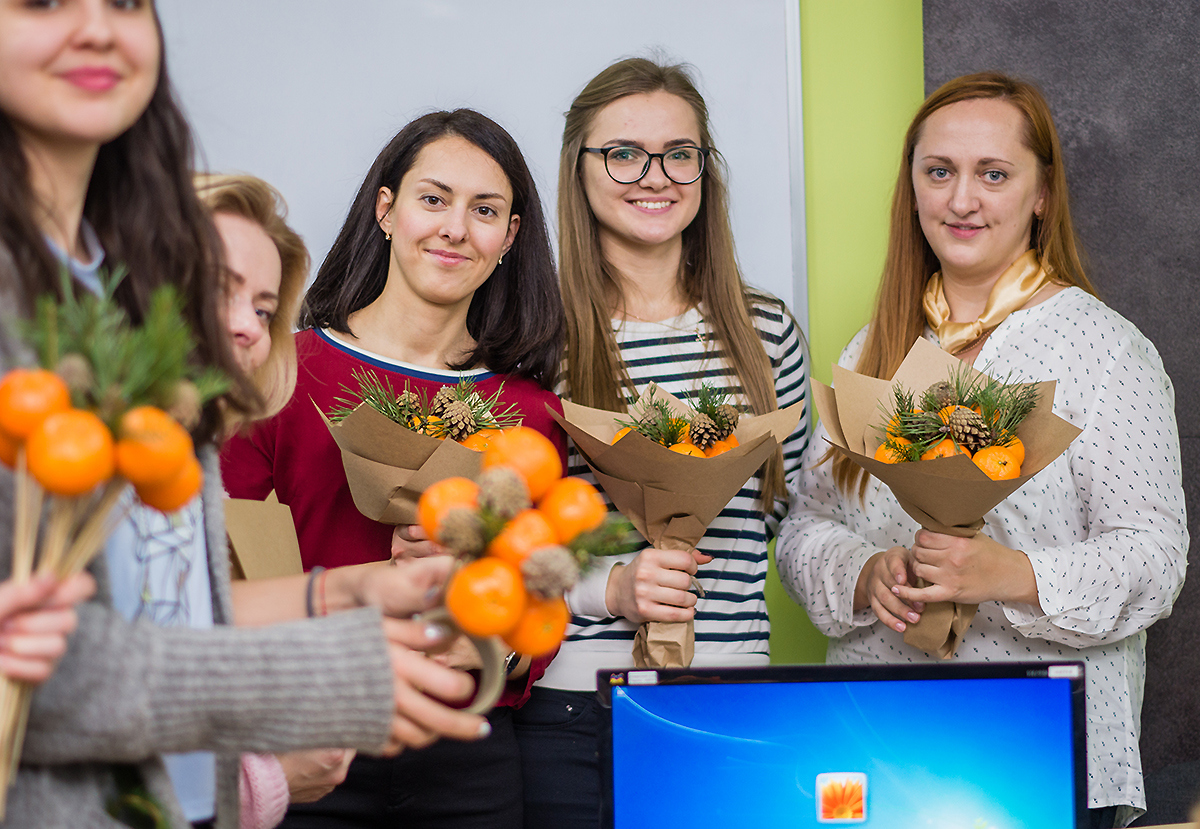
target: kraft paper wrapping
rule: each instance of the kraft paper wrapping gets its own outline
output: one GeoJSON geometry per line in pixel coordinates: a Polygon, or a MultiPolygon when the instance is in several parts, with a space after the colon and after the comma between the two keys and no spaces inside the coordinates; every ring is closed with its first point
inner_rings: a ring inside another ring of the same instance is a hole
{"type": "MultiPolygon", "coordinates": [[[[682,456],[633,431],[613,446],[610,442],[630,415],[581,406],[563,400],[564,413],[549,412],[569,434],[610,499],[653,547],[661,549],[691,549],[703,536],[709,524],[795,428],[803,411],[803,402],[760,416],[742,415],[735,433],[741,445],[712,459],[682,456]]],[[[636,634],[633,651],[634,665],[640,668],[689,667],[694,653],[694,623],[644,622],[636,634]]],[[[690,407],[653,384],[636,404],[643,405],[651,399],[665,400],[673,412],[687,414],[690,407]]]]}
{"type": "Polygon", "coordinates": [[[369,519],[391,525],[415,523],[417,501],[428,486],[440,480],[458,476],[473,478],[480,473],[482,455],[451,440],[441,440],[415,432],[396,423],[364,402],[341,421],[334,423],[320,412],[341,452],[345,472],[356,507],[369,519]]]}
{"type": "MultiPolygon", "coordinates": [[[[974,376],[982,375],[923,338],[917,340],[891,381],[867,377],[836,365],[832,368],[835,389],[813,380],[813,400],[834,446],[889,487],[904,511],[929,531],[971,538],[983,525],[983,517],[1061,454],[1081,430],[1053,414],[1054,381],[1037,383],[1038,404],[1016,431],[1027,451],[1021,477],[1005,481],[991,480],[966,456],[893,464],[878,462],[872,456],[883,440],[885,422],[893,401],[892,386],[897,382],[918,395],[936,381],[948,379],[953,372],[965,368],[974,376]]],[[[975,613],[976,605],[944,602],[928,604],[919,623],[907,625],[904,642],[945,660],[953,656],[975,613]]]]}

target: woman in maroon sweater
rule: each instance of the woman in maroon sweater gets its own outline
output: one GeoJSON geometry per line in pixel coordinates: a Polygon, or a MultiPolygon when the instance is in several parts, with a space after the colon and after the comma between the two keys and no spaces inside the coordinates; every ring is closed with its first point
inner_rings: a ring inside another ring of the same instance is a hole
{"type": "MultiPolygon", "coordinates": [[[[366,176],[338,237],[307,294],[296,341],[299,368],[295,395],[279,414],[226,445],[222,466],[232,497],[263,498],[272,490],[293,510],[305,569],[365,563],[389,558],[393,528],[367,519],[354,507],[338,449],[317,410],[328,411],[347,386],[356,387],[351,371],[366,367],[397,389],[407,387],[429,395],[467,375],[485,397],[501,389],[501,403],[514,405],[529,426],[550,437],[565,457],[565,437],[547,413],[546,404],[562,411],[552,391],[559,360],[564,322],[549,239],[534,181],[514,140],[498,125],[471,109],[428,114],[409,124],[384,148],[366,176]]],[[[387,760],[356,758],[345,783],[325,799],[290,811],[284,827],[366,827],[386,818],[407,826],[521,827],[521,787],[517,746],[511,723],[512,707],[521,703],[549,659],[519,667],[491,718],[492,736],[474,745],[446,741],[387,760]]]]}

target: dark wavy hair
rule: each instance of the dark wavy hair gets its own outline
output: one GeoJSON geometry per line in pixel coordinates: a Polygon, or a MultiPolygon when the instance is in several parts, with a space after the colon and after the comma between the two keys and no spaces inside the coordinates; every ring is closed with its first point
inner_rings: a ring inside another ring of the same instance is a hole
{"type": "Polygon", "coordinates": [[[547,229],[537,188],[523,156],[514,140],[500,125],[472,109],[432,112],[409,123],[385,146],[369,170],[349,210],[344,223],[305,298],[300,321],[301,327],[327,328],[351,334],[347,317],[379,298],[388,278],[390,247],[376,220],[376,199],[381,186],[398,192],[402,178],[413,166],[422,148],[447,135],[463,138],[487,153],[503,169],[513,192],[512,212],[522,219],[511,249],[472,298],[467,315],[467,329],[478,345],[455,369],[481,365],[495,372],[529,377],[550,390],[556,379],[565,328],[564,313],[547,229]]]}
{"type": "MultiPolygon", "coordinates": [[[[168,77],[164,53],[155,89],[146,110],[128,130],[100,147],[86,195],[83,216],[95,230],[110,267],[125,266],[129,272],[115,293],[135,324],[141,321],[155,287],[172,283],[184,301],[185,315],[196,341],[196,360],[220,368],[230,376],[233,387],[223,404],[236,411],[252,411],[258,403],[257,395],[234,361],[219,308],[216,271],[221,245],[206,210],[200,204],[191,181],[194,147],[189,126],[180,109],[168,77]]],[[[60,265],[50,250],[34,218],[38,213],[30,179],[30,165],[8,114],[0,110],[0,242],[12,257],[16,273],[2,276],[13,279],[20,313],[30,315],[37,296],[50,293],[61,298],[60,265]]],[[[222,417],[215,401],[206,407],[195,435],[200,440],[212,440],[218,434],[222,417]]],[[[156,17],[160,47],[163,41],[161,26],[156,17]]]]}

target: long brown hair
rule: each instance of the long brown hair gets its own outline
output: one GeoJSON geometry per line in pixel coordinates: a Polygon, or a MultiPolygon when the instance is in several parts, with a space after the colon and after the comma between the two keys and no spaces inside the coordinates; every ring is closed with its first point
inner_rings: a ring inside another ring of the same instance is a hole
{"type": "Polygon", "coordinates": [[[295,388],[297,364],[293,332],[298,318],[300,303],[310,267],[310,256],[302,238],[286,222],[287,208],[281,194],[267,182],[250,175],[197,174],[194,179],[200,200],[213,214],[224,213],[242,217],[259,226],[276,247],[281,261],[281,278],[276,311],[269,324],[270,350],[264,364],[252,374],[263,401],[263,410],[255,413],[256,418],[266,418],[278,413],[290,399],[295,388]]]}
{"type": "MultiPolygon", "coordinates": [[[[580,161],[581,149],[597,114],[612,102],[630,95],[663,91],[683,99],[692,109],[699,124],[701,147],[711,151],[701,179],[701,203],[697,216],[683,232],[680,285],[688,302],[699,307],[738,378],[745,398],[756,415],[778,409],[771,363],[752,320],[752,303],[771,300],[746,286],[737,263],[729,217],[723,160],[713,149],[707,107],[684,65],[662,65],[648,59],[632,58],[613,63],[590,81],[573,101],[566,116],[559,170],[558,219],[560,238],[560,277],[567,314],[567,362],[565,379],[567,397],[581,405],[623,412],[636,391],[621,358],[611,325],[611,298],[621,295],[616,272],[602,254],[596,220],[584,191],[580,161]]],[[[763,485],[763,502],[769,512],[775,498],[784,492],[782,457],[779,452],[766,463],[763,485]]]]}
{"type": "MultiPolygon", "coordinates": [[[[995,72],[983,72],[954,78],[932,93],[917,111],[905,135],[899,171],[893,197],[886,260],[867,337],[855,371],[872,377],[890,379],[917,338],[922,337],[926,323],[922,302],[927,280],[941,267],[920,226],[912,180],[914,151],[928,117],[943,107],[970,99],[1000,99],[1013,105],[1024,117],[1024,143],[1036,156],[1046,196],[1041,218],[1034,216],[1030,241],[1052,281],[1058,284],[1078,287],[1095,295],[1095,290],[1085,274],[1070,216],[1066,176],[1060,142],[1048,104],[1035,85],[995,72]]],[[[845,493],[857,487],[861,496],[865,491],[868,476],[848,458],[838,455],[833,459],[835,481],[845,493]]]]}

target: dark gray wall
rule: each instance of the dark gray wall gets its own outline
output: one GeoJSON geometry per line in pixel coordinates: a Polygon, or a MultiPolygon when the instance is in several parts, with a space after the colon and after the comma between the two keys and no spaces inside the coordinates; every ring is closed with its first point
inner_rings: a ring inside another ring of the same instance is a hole
{"type": "Polygon", "coordinates": [[[1184,822],[1189,804],[1200,796],[1200,623],[1200,570],[1194,570],[1200,550],[1200,336],[1197,332],[1200,303],[1200,3],[1195,0],[1156,0],[1149,2],[1086,0],[923,0],[926,92],[957,75],[988,69],[1001,70],[1038,83],[1051,104],[1062,139],[1076,226],[1086,252],[1090,275],[1104,300],[1134,323],[1155,343],[1174,383],[1192,544],[1189,578],[1170,618],[1153,626],[1148,633],[1148,674],[1143,711],[1142,753],[1150,810],[1142,822],[1184,822]]]}

